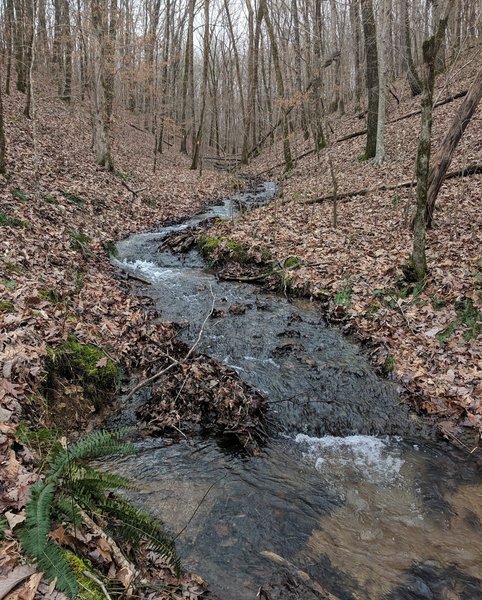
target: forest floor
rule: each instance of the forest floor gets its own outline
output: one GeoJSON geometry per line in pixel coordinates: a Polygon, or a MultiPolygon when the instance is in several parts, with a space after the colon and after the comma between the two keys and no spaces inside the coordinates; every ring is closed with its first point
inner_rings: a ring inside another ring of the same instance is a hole
{"type": "MultiPolygon", "coordinates": [[[[140,125],[131,114],[115,124],[113,153],[116,169],[113,174],[96,168],[90,146],[91,134],[88,112],[52,99],[51,88],[38,86],[36,152],[33,144],[32,123],[23,116],[24,96],[16,92],[4,98],[8,162],[8,176],[0,179],[0,355],[1,359],[0,392],[0,513],[6,514],[11,529],[21,521],[29,487],[39,476],[28,448],[16,442],[16,431],[22,419],[30,425],[54,427],[64,434],[75,436],[99,424],[95,401],[78,378],[51,377],[53,352],[73,340],[98,347],[101,352],[98,369],[107,368],[111,358],[129,374],[135,372],[143,379],[165,366],[166,354],[180,359],[187,350],[176,339],[177,330],[172,324],[159,322],[151,305],[129,293],[131,286],[110,263],[113,242],[135,231],[151,230],[160,224],[176,221],[199,211],[207,202],[231,192],[238,178],[206,170],[201,174],[190,170],[188,158],[174,151],[157,157],[157,172],[153,174],[153,136],[129,125],[140,125]],[[134,196],[124,185],[134,190],[144,189],[134,196]]],[[[178,582],[165,569],[161,575],[165,582],[173,582],[169,589],[194,598],[205,594],[205,585],[201,578],[187,574],[178,582]]],[[[0,545],[0,573],[11,572],[20,559],[18,543],[8,536],[0,545]]],[[[119,569],[112,554],[102,548],[103,540],[95,535],[89,538],[89,551],[102,555],[103,571],[115,576],[119,569]]],[[[20,598],[18,594],[32,592],[32,581],[38,585],[36,596],[54,597],[56,593],[30,576],[11,598],[20,598]]],[[[234,376],[224,372],[223,385],[229,388],[234,376]]],[[[240,403],[246,401],[243,389],[237,391],[240,403]]],[[[193,357],[192,370],[200,372],[193,357]]]]}
{"type": "MultiPolygon", "coordinates": [[[[387,160],[382,164],[360,160],[365,148],[366,135],[330,145],[325,149],[296,161],[294,170],[283,173],[283,150],[280,138],[254,161],[248,170],[251,174],[280,180],[281,193],[277,202],[229,222],[215,224],[208,234],[243,244],[255,262],[267,249],[286,276],[285,281],[290,291],[320,299],[327,305],[327,315],[332,320],[341,322],[343,329],[369,345],[372,362],[400,384],[418,409],[436,417],[443,434],[471,451],[476,444],[482,425],[482,174],[447,180],[438,197],[433,229],[427,232],[428,279],[421,284],[414,284],[406,275],[412,248],[411,220],[416,202],[414,169],[420,123],[419,115],[390,124],[391,120],[419,109],[419,98],[411,99],[407,83],[401,82],[394,88],[400,102],[389,96],[386,148],[387,160]],[[339,194],[361,190],[374,190],[337,201],[337,226],[333,225],[334,200],[315,201],[333,193],[333,179],[328,165],[330,156],[339,194]],[[413,180],[413,186],[389,191],[376,190],[380,185],[394,186],[413,180]]],[[[450,170],[456,170],[482,163],[482,110],[480,106],[459,145],[450,170]]],[[[472,79],[474,60],[468,59],[461,69],[449,71],[438,79],[436,100],[441,100],[467,89],[472,79]]],[[[437,147],[461,103],[461,99],[434,109],[433,150],[437,147]]],[[[364,123],[352,112],[340,118],[334,115],[328,119],[332,141],[364,128],[364,123]]],[[[313,146],[294,135],[291,141],[293,157],[300,156],[313,146]]],[[[217,251],[226,254],[227,240],[219,244],[217,251]]]]}
{"type": "MultiPolygon", "coordinates": [[[[124,115],[115,123],[113,155],[117,171],[109,173],[95,167],[90,147],[91,134],[88,113],[53,99],[50,87],[38,86],[36,150],[32,140],[32,123],[23,116],[24,97],[16,92],[4,98],[9,175],[0,181],[0,344],[2,368],[0,379],[0,468],[0,513],[6,513],[11,529],[20,521],[30,485],[38,478],[29,449],[15,441],[20,420],[86,432],[95,422],[96,407],[79,382],[60,378],[46,391],[53,350],[74,339],[105,351],[96,366],[102,370],[110,359],[144,378],[165,367],[165,354],[186,352],[176,341],[176,327],[160,321],[145,300],[129,294],[130,286],[109,261],[113,242],[133,232],[147,230],[198,212],[206,202],[232,192],[238,178],[210,171],[192,172],[187,159],[171,149],[157,159],[157,173],[153,173],[153,136],[129,125],[141,126],[132,115],[124,115]],[[134,196],[125,186],[142,191],[134,196]]],[[[214,226],[212,234],[240,241],[256,257],[266,247],[289,276],[289,290],[325,300],[330,315],[347,331],[370,344],[371,359],[408,391],[423,411],[437,415],[443,432],[451,438],[460,438],[460,427],[475,432],[482,422],[481,295],[482,270],[480,206],[482,175],[452,180],[443,187],[428,244],[430,275],[424,286],[415,287],[404,280],[404,269],[411,251],[410,217],[414,201],[413,190],[375,192],[338,203],[338,226],[332,227],[332,202],[308,204],[310,200],[332,193],[332,182],[327,164],[328,151],[332,159],[339,193],[412,179],[419,120],[415,117],[387,127],[387,162],[380,166],[357,160],[364,148],[364,135],[300,160],[289,175],[270,167],[282,161],[280,143],[276,143],[251,164],[249,174],[280,179],[283,194],[273,205],[214,226]],[[286,258],[296,256],[300,261],[288,269],[286,258]]],[[[462,140],[453,169],[482,162],[482,115],[479,109],[462,140]]],[[[178,583],[161,567],[165,581],[171,581],[171,588],[192,599],[205,595],[205,582],[187,573],[178,583]]],[[[9,536],[0,543],[0,572],[9,572],[20,560],[18,543],[9,536]]],[[[354,115],[330,119],[333,139],[363,128],[362,122],[354,115]]],[[[438,94],[442,98],[467,88],[470,72],[441,79],[438,94]]],[[[459,104],[455,102],[435,111],[434,142],[440,140],[459,104]]],[[[95,535],[89,541],[93,557],[102,555],[105,569],[116,575],[115,558],[95,535]]],[[[417,109],[419,100],[409,100],[406,88],[396,90],[402,102],[389,105],[389,118],[417,109]]],[[[32,575],[11,599],[36,582],[36,597],[56,595],[32,575]]],[[[194,379],[202,380],[210,367],[192,360],[194,379]]],[[[309,143],[293,139],[294,155],[309,148],[309,143]]],[[[249,390],[236,388],[241,403],[251,398],[249,390]]],[[[224,372],[224,388],[234,385],[234,375],[224,372]]]]}

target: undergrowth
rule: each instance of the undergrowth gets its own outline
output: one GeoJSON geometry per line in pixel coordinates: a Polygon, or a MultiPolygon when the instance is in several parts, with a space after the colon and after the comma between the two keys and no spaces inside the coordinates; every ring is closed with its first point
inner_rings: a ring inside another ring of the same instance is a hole
{"type": "Polygon", "coordinates": [[[49,535],[54,525],[60,523],[77,528],[82,526],[85,514],[96,520],[107,535],[120,544],[127,545],[131,550],[131,559],[135,561],[135,555],[141,544],[161,557],[179,574],[180,564],[172,537],[164,531],[163,524],[148,514],[134,507],[122,496],[115,494],[116,490],[132,488],[128,480],[118,475],[97,470],[89,465],[91,460],[114,454],[129,455],[136,451],[133,445],[122,440],[121,432],[98,431],[87,435],[71,446],[52,432],[50,438],[46,429],[39,434],[23,429],[22,440],[28,440],[30,432],[33,445],[40,444],[42,448],[48,449],[48,459],[44,461],[41,471],[44,477],[32,486],[29,500],[26,506],[26,519],[18,534],[23,550],[48,580],[55,582],[56,587],[71,598],[78,596],[81,589],[85,588],[85,582],[79,581],[78,564],[81,559],[61,548],[49,535]]]}

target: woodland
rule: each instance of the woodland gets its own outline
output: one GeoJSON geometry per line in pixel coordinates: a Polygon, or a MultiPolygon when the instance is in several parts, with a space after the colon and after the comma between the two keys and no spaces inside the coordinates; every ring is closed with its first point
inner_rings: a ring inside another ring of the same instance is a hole
{"type": "MultiPolygon", "coordinates": [[[[115,263],[116,243],[129,235],[180,222],[218,201],[269,180],[278,184],[273,202],[169,240],[176,252],[200,248],[220,279],[249,282],[292,299],[300,297],[314,302],[325,320],[360,345],[379,375],[399,385],[401,400],[438,435],[458,447],[469,459],[480,455],[482,428],[482,0],[106,0],[2,0],[0,15],[0,600],[47,598],[216,598],[202,578],[181,567],[172,537],[155,518],[132,506],[118,490],[130,487],[127,479],[92,468],[90,460],[114,453],[131,454],[136,448],[121,432],[102,429],[119,400],[151,385],[164,402],[148,406],[144,434],[193,432],[200,423],[209,430],[234,432],[247,454],[261,453],[265,407],[263,395],[239,379],[236,372],[179,341],[179,325],[162,319],[152,302],[133,291],[144,279],[123,274],[115,263]],[[204,423],[200,406],[209,406],[211,423],[204,423]]],[[[287,565],[316,598],[340,598],[287,565]]],[[[312,598],[309,594],[278,597],[260,589],[260,597],[312,598]]]]}

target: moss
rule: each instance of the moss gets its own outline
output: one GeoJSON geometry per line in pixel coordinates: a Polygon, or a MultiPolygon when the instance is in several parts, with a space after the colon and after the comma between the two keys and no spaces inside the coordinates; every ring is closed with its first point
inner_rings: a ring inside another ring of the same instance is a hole
{"type": "Polygon", "coordinates": [[[335,304],[340,305],[347,309],[351,306],[351,288],[349,287],[345,287],[344,289],[339,292],[336,293],[334,300],[335,304]]]}
{"type": "Polygon", "coordinates": [[[99,408],[117,392],[122,370],[97,346],[90,344],[82,344],[72,337],[56,348],[48,350],[50,372],[75,380],[82,386],[85,395],[93,402],[95,407],[99,408]]]}
{"type": "Polygon", "coordinates": [[[0,301],[0,313],[5,312],[10,313],[15,311],[13,302],[5,300],[4,301],[0,301]]]}
{"type": "Polygon", "coordinates": [[[75,597],[79,600],[105,600],[105,596],[99,585],[92,579],[86,576],[84,572],[90,572],[97,579],[102,580],[102,576],[95,571],[90,563],[74,554],[73,552],[65,551],[64,554],[65,558],[70,565],[75,575],[75,577],[79,585],[79,594],[75,597]]]}
{"type": "Polygon", "coordinates": [[[290,257],[286,258],[283,264],[283,268],[289,270],[297,268],[301,264],[301,260],[298,257],[294,256],[288,256],[290,257]]]}
{"type": "Polygon", "coordinates": [[[0,284],[11,291],[14,291],[17,287],[17,283],[15,280],[11,279],[6,279],[8,280],[3,279],[1,281],[0,279],[0,284]]]}
{"type": "Polygon", "coordinates": [[[42,288],[38,290],[38,295],[42,298],[53,304],[57,304],[61,301],[61,297],[59,293],[55,290],[53,289],[48,289],[42,288]]]}
{"type": "Polygon", "coordinates": [[[374,303],[371,303],[367,310],[366,309],[365,315],[370,318],[374,316],[381,308],[381,304],[377,302],[372,302],[374,303]]]}
{"type": "Polygon", "coordinates": [[[85,256],[89,254],[90,252],[88,247],[91,241],[90,237],[80,232],[70,232],[70,245],[72,250],[76,251],[80,251],[85,256]]]}
{"type": "Polygon", "coordinates": [[[202,235],[197,242],[197,248],[200,253],[204,256],[208,256],[214,252],[221,242],[222,238],[217,237],[213,236],[202,235]]]}
{"type": "Polygon", "coordinates": [[[457,330],[458,321],[456,320],[454,321],[448,325],[448,327],[438,334],[436,336],[437,339],[441,345],[445,345],[455,332],[456,328],[457,330]]]}
{"type": "Polygon", "coordinates": [[[11,217],[4,212],[0,211],[0,226],[20,227],[27,228],[30,226],[28,222],[15,218],[11,217]]]}
{"type": "Polygon", "coordinates": [[[394,357],[393,355],[389,353],[386,357],[385,361],[383,365],[382,370],[385,375],[388,375],[394,371],[394,357]]]}
{"type": "Polygon", "coordinates": [[[119,254],[117,247],[115,243],[111,241],[106,241],[104,242],[103,243],[103,247],[109,257],[118,258],[119,254]]]}
{"type": "Polygon", "coordinates": [[[63,190],[59,190],[60,193],[70,202],[71,202],[79,207],[81,207],[85,206],[85,200],[82,198],[76,195],[69,192],[67,192],[63,190]]]}
{"type": "Polygon", "coordinates": [[[28,193],[22,190],[18,189],[15,189],[11,191],[14,198],[22,202],[27,202],[31,199],[28,193]]]}
{"type": "Polygon", "coordinates": [[[272,261],[273,257],[271,250],[269,248],[263,247],[261,250],[261,258],[263,262],[267,262],[272,261]]]}
{"type": "Polygon", "coordinates": [[[236,262],[243,263],[248,260],[248,254],[246,248],[241,244],[233,240],[223,240],[223,244],[228,252],[230,259],[236,262]]]}
{"type": "Polygon", "coordinates": [[[474,305],[472,300],[470,298],[461,304],[457,312],[460,322],[467,327],[463,337],[467,340],[475,339],[478,335],[482,333],[482,312],[474,305]]]}

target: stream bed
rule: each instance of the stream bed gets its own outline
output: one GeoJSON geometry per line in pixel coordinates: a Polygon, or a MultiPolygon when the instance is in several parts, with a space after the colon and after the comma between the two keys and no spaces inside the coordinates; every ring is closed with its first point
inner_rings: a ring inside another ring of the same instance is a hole
{"type": "MultiPolygon", "coordinates": [[[[235,369],[241,378],[264,394],[277,431],[258,457],[248,457],[223,446],[219,440],[189,438],[173,444],[161,439],[138,441],[139,454],[107,461],[106,467],[132,478],[139,490],[130,496],[138,506],[161,518],[173,533],[182,532],[176,541],[185,566],[206,578],[212,590],[224,600],[254,600],[261,589],[272,599],[324,598],[312,585],[314,581],[338,599],[480,599],[482,595],[482,483],[479,457],[470,457],[442,442],[430,441],[422,424],[416,421],[401,402],[396,384],[376,376],[360,349],[324,322],[319,307],[307,301],[289,301],[281,295],[264,293],[259,287],[243,283],[218,281],[195,250],[179,256],[159,248],[167,235],[202,224],[214,217],[234,218],[240,204],[247,207],[269,202],[277,191],[274,183],[266,182],[251,192],[241,193],[179,225],[169,226],[152,233],[134,235],[118,243],[119,266],[152,282],[138,291],[154,299],[162,319],[185,324],[180,337],[192,345],[214,301],[219,317],[209,319],[197,350],[235,369]],[[309,575],[309,586],[296,580],[286,562],[309,575]]],[[[132,405],[123,407],[120,417],[128,420],[134,413],[132,405]]]]}

